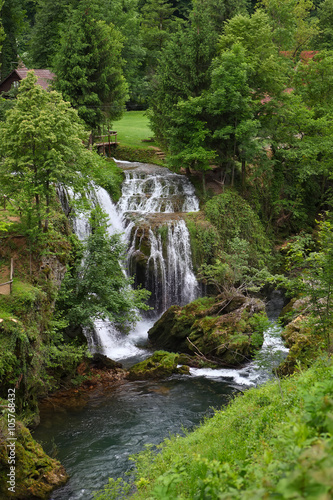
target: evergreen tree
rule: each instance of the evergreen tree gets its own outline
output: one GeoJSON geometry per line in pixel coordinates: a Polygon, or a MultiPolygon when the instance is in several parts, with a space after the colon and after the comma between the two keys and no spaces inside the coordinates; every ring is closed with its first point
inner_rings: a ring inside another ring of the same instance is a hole
{"type": "Polygon", "coordinates": [[[54,68],[57,78],[55,84],[56,88],[62,92],[65,99],[69,100],[78,111],[79,115],[85,122],[91,130],[95,130],[107,120],[111,121],[120,117],[124,109],[124,104],[127,97],[127,88],[122,71],[124,62],[121,56],[122,44],[122,37],[118,30],[112,25],[108,25],[104,22],[96,20],[99,16],[99,5],[83,0],[78,7],[70,16],[63,28],[60,47],[55,59],[54,68]]]}
{"type": "Polygon", "coordinates": [[[7,0],[3,2],[0,14],[1,21],[5,37],[4,36],[2,47],[2,52],[0,52],[0,65],[1,75],[0,80],[3,80],[12,70],[17,68],[18,62],[18,52],[17,41],[19,34],[24,22],[24,11],[19,0],[7,0]]]}
{"type": "MultiPolygon", "coordinates": [[[[2,9],[4,2],[4,0],[0,0],[0,15],[1,13],[0,20],[0,53],[1,55],[2,45],[5,38],[4,28],[3,27],[1,19],[2,14],[2,9]]],[[[1,76],[0,79],[1,81],[1,76]]]]}
{"type": "Polygon", "coordinates": [[[333,0],[326,0],[320,3],[317,14],[319,21],[318,26],[319,32],[315,39],[314,48],[323,49],[333,49],[333,0]]]}
{"type": "Polygon", "coordinates": [[[34,68],[51,68],[56,54],[59,49],[60,41],[60,25],[65,22],[72,8],[78,3],[77,0],[60,0],[56,2],[52,0],[38,0],[36,17],[31,36],[29,51],[29,55],[34,68]]]}
{"type": "Polygon", "coordinates": [[[123,45],[121,53],[125,62],[123,70],[126,81],[129,87],[129,94],[130,100],[133,105],[146,105],[145,98],[146,100],[147,86],[144,77],[143,67],[146,50],[143,45],[140,23],[140,16],[138,10],[138,0],[109,0],[103,3],[102,18],[108,23],[113,23],[123,36],[123,45]]]}
{"type": "Polygon", "coordinates": [[[153,130],[157,138],[164,144],[168,144],[168,131],[172,125],[174,108],[180,100],[185,100],[190,97],[198,97],[204,89],[208,88],[210,84],[210,68],[212,60],[216,52],[217,34],[210,28],[208,18],[193,19],[187,27],[179,30],[172,35],[167,45],[161,54],[159,65],[153,83],[152,97],[150,101],[150,117],[153,130]]]}
{"type": "Polygon", "coordinates": [[[147,0],[141,11],[142,18],[141,27],[143,42],[147,52],[146,57],[146,72],[149,74],[153,73],[156,67],[160,52],[169,39],[172,28],[173,16],[175,9],[168,0],[147,0]]]}
{"type": "Polygon", "coordinates": [[[193,9],[192,14],[199,17],[203,13],[208,16],[212,29],[221,34],[223,30],[224,22],[238,14],[247,14],[247,0],[192,0],[193,9]]]}

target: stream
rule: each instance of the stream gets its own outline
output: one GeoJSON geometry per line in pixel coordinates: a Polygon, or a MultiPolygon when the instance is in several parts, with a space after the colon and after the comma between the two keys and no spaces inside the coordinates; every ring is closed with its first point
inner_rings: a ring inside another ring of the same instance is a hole
{"type": "MultiPolygon", "coordinates": [[[[143,450],[146,444],[157,445],[172,434],[184,434],[184,429],[191,430],[200,424],[204,417],[213,415],[214,411],[226,405],[237,392],[262,383],[271,378],[272,364],[277,364],[286,354],[276,321],[283,304],[282,298],[276,291],[267,304],[267,312],[272,324],[265,333],[265,341],[258,360],[238,369],[190,369],[190,375],[174,376],[161,381],[123,381],[110,386],[107,390],[87,392],[88,402],[82,407],[51,407],[42,405],[40,411],[41,423],[32,435],[42,445],[45,451],[59,460],[65,467],[71,478],[65,486],[53,492],[50,499],[57,500],[92,499],[92,493],[102,488],[111,476],[114,480],[132,470],[134,464],[128,457],[143,450]]],[[[182,216],[184,212],[197,211],[199,207],[193,188],[186,178],[170,172],[165,168],[136,163],[121,162],[126,178],[123,185],[123,195],[116,208],[103,188],[96,188],[94,199],[110,215],[110,232],[122,232],[129,248],[126,266],[136,278],[136,284],[141,284],[152,291],[151,302],[152,310],[127,336],[118,331],[116,327],[107,321],[96,321],[94,331],[87,339],[92,352],[99,351],[122,363],[125,368],[147,357],[150,353],[146,346],[148,330],[162,313],[173,304],[186,304],[200,295],[200,288],[193,273],[188,232],[182,216]]],[[[77,216],[74,226],[79,237],[84,239],[90,231],[85,219],[77,216]]]]}

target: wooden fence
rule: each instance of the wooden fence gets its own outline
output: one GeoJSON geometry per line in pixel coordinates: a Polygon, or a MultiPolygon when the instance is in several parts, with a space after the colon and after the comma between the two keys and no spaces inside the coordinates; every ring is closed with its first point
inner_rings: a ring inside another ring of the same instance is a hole
{"type": "Polygon", "coordinates": [[[13,257],[11,260],[10,273],[10,277],[9,281],[2,283],[0,283],[0,294],[3,295],[9,295],[12,291],[13,273],[13,257]]]}

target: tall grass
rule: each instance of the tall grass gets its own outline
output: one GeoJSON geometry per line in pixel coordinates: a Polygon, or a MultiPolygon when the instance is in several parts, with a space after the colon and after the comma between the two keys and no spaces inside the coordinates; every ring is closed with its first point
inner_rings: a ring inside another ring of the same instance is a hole
{"type": "MultiPolygon", "coordinates": [[[[306,498],[327,500],[333,497],[333,366],[331,358],[324,358],[307,371],[281,381],[282,394],[277,380],[258,388],[250,389],[243,395],[236,397],[226,409],[218,412],[194,431],[183,437],[175,436],[164,441],[159,447],[159,454],[149,448],[135,458],[137,471],[135,485],[136,489],[131,498],[138,500],[217,500],[226,499],[249,500],[272,498],[283,499],[301,499],[306,498]]],[[[97,494],[96,499],[121,498],[121,483],[111,481],[104,491],[97,494]],[[118,488],[117,497],[111,496],[114,487],[118,488]]]]}

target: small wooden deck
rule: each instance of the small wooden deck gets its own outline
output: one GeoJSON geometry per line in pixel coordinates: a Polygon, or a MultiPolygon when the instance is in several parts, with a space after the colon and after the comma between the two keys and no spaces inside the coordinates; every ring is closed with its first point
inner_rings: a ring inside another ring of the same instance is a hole
{"type": "Polygon", "coordinates": [[[93,144],[90,145],[90,148],[95,147],[97,148],[98,152],[103,153],[105,156],[107,149],[110,155],[111,153],[111,145],[116,145],[117,143],[117,132],[115,131],[108,131],[108,133],[99,136],[95,136],[93,144]]]}

